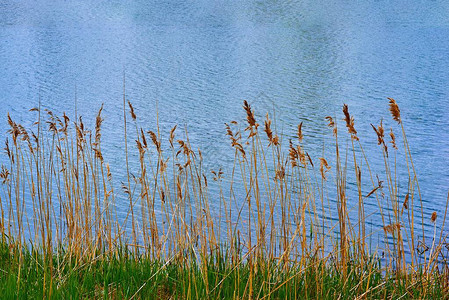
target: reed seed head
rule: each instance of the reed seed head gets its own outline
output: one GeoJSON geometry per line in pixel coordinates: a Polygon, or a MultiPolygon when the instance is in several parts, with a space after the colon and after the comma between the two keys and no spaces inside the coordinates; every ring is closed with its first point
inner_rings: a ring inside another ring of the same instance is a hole
{"type": "Polygon", "coordinates": [[[112,175],[111,173],[109,164],[107,162],[106,166],[107,174],[107,178],[110,183],[112,180],[112,175]]]}
{"type": "Polygon", "coordinates": [[[8,169],[3,165],[2,164],[0,175],[0,179],[2,179],[2,183],[5,184],[9,182],[9,177],[10,173],[8,169]]]}
{"type": "Polygon", "coordinates": [[[402,226],[400,223],[395,223],[384,226],[383,228],[386,233],[394,234],[396,232],[400,233],[399,232],[402,226]]]}
{"type": "Polygon", "coordinates": [[[393,119],[399,123],[401,123],[401,119],[399,106],[397,105],[396,101],[392,98],[387,98],[389,101],[389,108],[392,115],[393,119]]]}
{"type": "Polygon", "coordinates": [[[177,127],[177,125],[176,125],[171,129],[170,134],[169,141],[172,148],[173,148],[173,144],[175,137],[175,131],[177,127]]]}
{"type": "Polygon", "coordinates": [[[319,158],[320,162],[320,172],[323,179],[323,180],[327,180],[326,175],[326,174],[331,168],[328,164],[327,160],[325,158],[321,157],[319,158]]]}
{"type": "Polygon", "coordinates": [[[396,139],[394,134],[392,128],[390,128],[390,132],[389,134],[391,139],[390,143],[392,144],[393,149],[396,149],[397,151],[398,148],[396,144],[396,139]]]}
{"type": "Polygon", "coordinates": [[[314,165],[310,156],[307,151],[306,154],[306,155],[312,167],[314,167],[314,165]]]}
{"type": "Polygon", "coordinates": [[[380,125],[376,128],[372,123],[371,125],[375,132],[377,136],[378,140],[378,145],[383,145],[385,153],[388,158],[388,148],[385,142],[384,137],[384,129],[382,123],[382,119],[380,123],[380,125]]]}
{"type": "Polygon", "coordinates": [[[29,136],[27,131],[22,125],[18,124],[19,132],[20,130],[20,135],[22,136],[21,140],[25,141],[29,141],[29,136]]]}
{"type": "Polygon", "coordinates": [[[373,129],[376,133],[378,138],[378,145],[384,144],[384,129],[382,125],[382,119],[380,123],[380,125],[376,128],[372,123],[371,125],[373,129]]]}
{"type": "Polygon", "coordinates": [[[269,142],[269,146],[272,145],[277,146],[279,143],[279,139],[277,135],[273,135],[273,133],[271,129],[271,121],[269,118],[268,112],[266,115],[266,119],[264,123],[264,131],[266,132],[269,142]]]}
{"type": "Polygon", "coordinates": [[[298,126],[297,130],[297,134],[299,142],[301,142],[303,139],[302,128],[303,122],[301,122],[298,126]]]}
{"type": "Polygon", "coordinates": [[[188,147],[187,143],[182,140],[178,140],[177,142],[178,142],[184,155],[189,156],[190,156],[191,152],[192,153],[194,152],[188,147]]]}
{"type": "Polygon", "coordinates": [[[144,133],[142,128],[139,130],[141,131],[141,135],[143,146],[146,150],[148,147],[147,141],[144,133]]]}
{"type": "Polygon", "coordinates": [[[139,140],[135,140],[136,144],[137,147],[139,152],[140,158],[142,161],[144,157],[145,150],[142,144],[139,140]]]}
{"type": "Polygon", "coordinates": [[[279,164],[275,172],[275,179],[280,181],[284,180],[285,176],[285,169],[284,165],[280,164],[279,164]]]}
{"type": "MultiPolygon", "coordinates": [[[[101,107],[98,112],[96,119],[95,136],[96,143],[99,143],[101,138],[101,125],[103,121],[103,119],[101,116],[102,111],[103,109],[103,105],[105,104],[102,104],[101,107]]],[[[64,115],[65,117],[65,114],[64,115]]],[[[65,121],[65,118],[64,119],[65,121]]],[[[67,122],[66,123],[67,125],[67,122]]]]}
{"type": "Polygon", "coordinates": [[[160,152],[161,148],[160,149],[161,145],[161,144],[158,140],[157,136],[154,132],[150,130],[150,131],[147,132],[150,136],[153,143],[156,147],[157,151],[160,152]]]}
{"type": "Polygon", "coordinates": [[[164,173],[167,168],[168,163],[169,159],[168,157],[165,161],[162,159],[160,159],[160,172],[163,173],[164,173]]]}
{"type": "Polygon", "coordinates": [[[289,154],[290,162],[292,167],[298,166],[298,164],[297,162],[299,157],[298,153],[294,147],[290,138],[289,145],[289,154]]]}
{"type": "Polygon", "coordinates": [[[137,118],[133,107],[130,101],[128,99],[128,104],[130,109],[130,113],[133,120],[137,120],[135,119],[137,118]]]}
{"type": "Polygon", "coordinates": [[[329,127],[333,129],[333,134],[336,138],[337,136],[337,127],[332,117],[328,116],[324,118],[328,121],[328,127],[329,127]]]}
{"type": "Polygon", "coordinates": [[[434,211],[431,216],[431,222],[434,223],[436,222],[437,217],[437,213],[434,211]]]}
{"type": "Polygon", "coordinates": [[[213,179],[214,181],[218,181],[222,179],[223,177],[224,171],[223,173],[221,166],[218,171],[211,170],[211,172],[214,176],[213,179]]]}
{"type": "MultiPolygon", "coordinates": [[[[231,142],[231,146],[233,147],[241,153],[243,158],[245,159],[246,158],[246,154],[242,145],[240,142],[241,136],[239,130],[238,132],[234,134],[232,131],[232,130],[229,125],[230,124],[225,123],[227,135],[230,137],[231,142]]],[[[234,120],[230,123],[235,125],[237,124],[234,120]]]]}
{"type": "Polygon", "coordinates": [[[8,130],[8,133],[10,133],[12,137],[15,146],[17,143],[17,139],[21,132],[18,126],[12,119],[10,116],[9,112],[7,115],[8,123],[10,125],[11,129],[8,130]]]}
{"type": "Polygon", "coordinates": [[[351,139],[355,140],[359,140],[357,136],[357,132],[354,127],[354,118],[349,114],[348,107],[345,103],[343,106],[343,111],[345,118],[346,126],[348,129],[348,131],[351,135],[351,139]]]}
{"type": "Polygon", "coordinates": [[[297,145],[297,152],[299,156],[299,159],[303,166],[305,167],[307,163],[306,156],[304,151],[300,145],[297,145]]]}
{"type": "Polygon", "coordinates": [[[249,125],[247,129],[253,129],[251,128],[257,129],[258,125],[255,119],[254,113],[251,109],[251,107],[247,101],[245,99],[243,107],[246,112],[247,116],[247,121],[249,125]]]}
{"type": "Polygon", "coordinates": [[[407,193],[405,197],[404,204],[403,202],[403,207],[404,209],[408,209],[409,194],[407,193]]]}

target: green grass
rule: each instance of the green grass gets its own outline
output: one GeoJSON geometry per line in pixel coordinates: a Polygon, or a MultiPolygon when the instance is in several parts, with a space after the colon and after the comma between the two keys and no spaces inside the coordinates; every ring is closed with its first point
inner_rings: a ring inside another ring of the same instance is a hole
{"type": "MultiPolygon", "coordinates": [[[[17,254],[11,254],[7,244],[1,244],[0,279],[0,292],[3,299],[32,299],[41,298],[64,299],[128,299],[133,297],[137,299],[235,299],[248,298],[248,284],[251,268],[247,262],[242,262],[236,268],[225,258],[215,257],[214,261],[207,262],[203,268],[194,261],[174,261],[168,264],[143,257],[136,258],[130,252],[123,252],[111,257],[100,256],[94,260],[83,263],[77,262],[65,262],[61,265],[60,257],[65,255],[54,255],[51,262],[45,260],[41,253],[34,251],[24,251],[21,259],[17,254]],[[18,261],[22,259],[20,274],[18,261]]],[[[284,299],[333,299],[337,296],[347,300],[362,297],[369,299],[388,298],[395,299],[402,297],[409,299],[425,298],[430,299],[443,299],[447,297],[438,275],[434,274],[427,278],[422,274],[408,278],[384,277],[377,261],[373,260],[362,266],[348,265],[348,276],[344,277],[338,268],[320,261],[312,262],[304,269],[295,266],[287,270],[274,262],[262,261],[252,276],[255,298],[284,299]]]]}

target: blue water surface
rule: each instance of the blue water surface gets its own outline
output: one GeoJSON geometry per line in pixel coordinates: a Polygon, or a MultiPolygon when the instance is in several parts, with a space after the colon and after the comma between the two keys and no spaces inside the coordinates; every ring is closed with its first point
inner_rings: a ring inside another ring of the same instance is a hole
{"type": "MultiPolygon", "coordinates": [[[[382,118],[387,128],[394,127],[399,136],[399,128],[389,117],[387,96],[398,100],[418,175],[423,200],[429,213],[435,210],[441,215],[444,210],[449,184],[449,1],[220,1],[216,0],[178,1],[24,1],[2,0],[0,4],[0,134],[2,142],[6,137],[8,111],[18,123],[30,125],[35,121],[27,110],[41,102],[42,107],[60,113],[83,115],[90,126],[97,111],[104,102],[103,148],[105,157],[113,165],[123,166],[123,126],[122,93],[134,104],[141,126],[155,131],[157,115],[162,132],[166,133],[176,124],[187,125],[191,144],[202,149],[208,169],[231,168],[234,154],[225,135],[224,123],[246,118],[241,104],[245,98],[250,102],[261,122],[266,112],[276,113],[276,127],[285,139],[292,137],[299,122],[304,121],[305,146],[314,158],[323,155],[325,140],[332,138],[323,117],[330,115],[338,119],[343,137],[342,104],[348,104],[362,143],[375,171],[382,170],[383,162],[371,123],[378,124],[382,118]]],[[[3,155],[0,162],[7,162],[3,155]]]]}

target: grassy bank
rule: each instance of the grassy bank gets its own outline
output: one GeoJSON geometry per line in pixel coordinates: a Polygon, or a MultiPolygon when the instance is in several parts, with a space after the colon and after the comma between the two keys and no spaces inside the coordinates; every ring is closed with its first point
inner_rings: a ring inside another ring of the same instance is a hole
{"type": "Polygon", "coordinates": [[[137,258],[131,253],[123,252],[107,257],[100,255],[93,259],[85,262],[75,261],[66,261],[64,253],[55,254],[51,262],[44,260],[42,254],[31,251],[23,254],[21,258],[11,253],[5,243],[2,247],[1,266],[2,272],[0,290],[3,299],[32,298],[79,299],[83,298],[96,299],[102,298],[129,299],[234,299],[249,298],[249,283],[251,279],[255,298],[278,299],[334,299],[340,297],[344,299],[364,298],[369,299],[389,298],[396,299],[402,297],[416,299],[420,298],[443,299],[447,296],[442,276],[437,274],[426,275],[421,272],[411,276],[384,276],[378,263],[371,261],[365,262],[363,266],[350,264],[347,268],[348,276],[343,276],[340,269],[332,264],[327,264],[323,261],[310,259],[302,269],[298,264],[286,269],[274,261],[270,262],[266,260],[255,263],[255,267],[251,266],[248,261],[239,260],[238,265],[234,265],[225,257],[217,256],[213,260],[201,265],[195,260],[179,260],[168,262],[158,261],[142,256],[137,258]]]}
{"type": "Polygon", "coordinates": [[[381,123],[373,126],[382,158],[382,174],[374,174],[359,138],[354,121],[347,106],[343,107],[344,126],[337,127],[337,117],[327,117],[326,121],[333,138],[327,148],[333,149],[328,157],[311,157],[306,149],[301,122],[289,141],[277,134],[268,115],[259,123],[249,103],[244,102],[246,122],[231,122],[224,127],[234,162],[227,172],[205,170],[201,150],[192,149],[186,132],[180,134],[176,125],[164,139],[158,126],[153,131],[142,127],[131,103],[123,102],[123,139],[134,143],[134,148],[125,142],[123,149],[125,164],[120,174],[114,174],[104,158],[101,140],[102,108],[98,111],[95,129],[88,130],[80,117],[72,122],[67,115],[59,116],[39,108],[31,109],[36,121],[32,128],[25,128],[8,116],[10,131],[4,148],[10,163],[1,169],[1,237],[0,292],[7,298],[200,298],[264,298],[268,299],[327,298],[447,298],[449,273],[446,257],[448,253],[445,226],[447,206],[443,213],[428,213],[423,205],[417,176],[398,105],[395,100],[389,98],[390,112],[395,126],[387,131],[381,123]],[[381,226],[368,229],[365,202],[377,203],[376,215],[381,226]],[[381,235],[382,250],[369,244],[374,231],[381,235]],[[126,217],[119,217],[124,205],[116,205],[117,199],[127,200],[126,217]],[[406,176],[399,181],[397,166],[404,166],[406,176]],[[114,184],[114,176],[125,178],[117,188],[114,184]],[[429,239],[428,228],[434,233],[429,239]]]}

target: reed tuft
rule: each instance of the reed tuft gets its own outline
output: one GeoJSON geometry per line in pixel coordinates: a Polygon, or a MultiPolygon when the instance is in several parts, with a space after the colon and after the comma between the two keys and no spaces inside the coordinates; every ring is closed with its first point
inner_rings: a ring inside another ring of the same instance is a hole
{"type": "MultiPolygon", "coordinates": [[[[394,157],[389,158],[382,119],[377,127],[372,124],[384,161],[373,168],[354,127],[354,117],[349,114],[347,105],[342,106],[345,123],[352,140],[342,147],[337,136],[337,118],[324,118],[335,138],[325,139],[316,169],[305,141],[302,122],[291,128],[291,134],[280,134],[267,114],[260,132],[253,111],[247,100],[243,104],[247,125],[244,130],[236,120],[225,124],[224,130],[232,159],[230,164],[208,168],[210,155],[194,147],[187,130],[179,138],[176,124],[166,138],[159,126],[152,130],[143,129],[132,105],[128,102],[134,130],[128,130],[126,101],[123,97],[124,159],[126,166],[108,164],[111,153],[102,140],[102,131],[107,122],[103,117],[103,104],[96,115],[94,130],[90,130],[78,115],[73,123],[65,113],[61,117],[49,110],[33,109],[34,125],[24,127],[7,114],[8,131],[4,149],[5,161],[0,170],[0,292],[3,298],[95,299],[99,298],[154,299],[158,297],[176,299],[310,299],[445,298],[448,290],[447,241],[445,222],[447,210],[437,218],[437,212],[433,211],[428,223],[429,209],[423,206],[415,169],[396,102],[390,98],[390,112],[401,125],[405,151],[394,151],[394,157]],[[432,245],[426,246],[425,237],[431,234],[427,227],[433,227],[432,245]],[[402,176],[400,167],[404,165],[409,176],[402,176]],[[243,131],[249,131],[249,137],[242,138],[243,131]]],[[[391,128],[389,143],[397,150],[396,138],[391,128]]]]}

